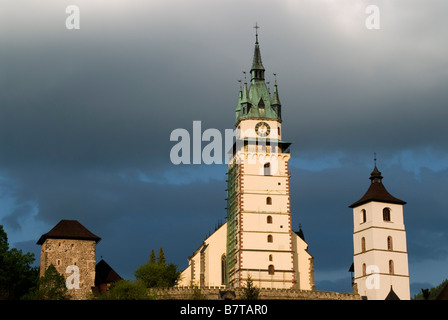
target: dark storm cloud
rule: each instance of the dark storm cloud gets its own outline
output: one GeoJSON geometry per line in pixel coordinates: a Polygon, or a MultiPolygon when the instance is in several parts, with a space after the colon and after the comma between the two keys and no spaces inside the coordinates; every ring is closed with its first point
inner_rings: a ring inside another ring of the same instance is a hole
{"type": "MultiPolygon", "coordinates": [[[[362,165],[328,169],[318,172],[312,172],[291,168],[291,176],[292,219],[295,227],[301,222],[308,243],[310,253],[315,256],[316,268],[320,270],[348,269],[352,261],[353,243],[353,212],[348,206],[361,198],[368,188],[370,183],[369,177],[372,169],[362,165]]],[[[407,202],[404,208],[404,221],[407,232],[407,240],[410,263],[428,259],[439,260],[445,259],[448,253],[446,245],[448,241],[448,236],[445,231],[448,224],[448,215],[442,204],[443,194],[446,190],[448,169],[437,173],[424,168],[418,177],[412,172],[405,171],[399,166],[378,166],[384,177],[383,182],[389,192],[393,195],[407,202]]]]}
{"type": "Polygon", "coordinates": [[[447,59],[445,1],[434,1],[430,7],[415,0],[377,3],[382,11],[382,29],[375,33],[364,29],[366,3],[279,1],[242,2],[238,1],[153,1],[144,3],[80,1],[81,29],[73,32],[65,29],[65,8],[69,3],[55,1],[43,8],[36,4],[7,3],[5,22],[9,29],[0,33],[2,42],[0,76],[0,160],[3,196],[14,200],[9,212],[3,211],[1,222],[17,229],[24,217],[37,210],[37,219],[53,227],[61,218],[78,219],[104,239],[97,249],[115,269],[129,276],[153,249],[164,246],[168,257],[181,266],[225,213],[225,168],[174,167],[168,158],[173,144],[169,139],[172,129],[184,128],[191,132],[192,121],[201,119],[203,128],[232,128],[238,93],[238,81],[251,66],[254,40],[253,24],[258,20],[261,52],[268,80],[273,84],[272,73],[277,72],[283,112],[283,132],[286,139],[293,142],[293,158],[315,162],[339,154],[339,165],[313,171],[292,168],[292,205],[294,230],[301,222],[318,270],[347,270],[352,260],[352,214],[348,206],[367,190],[373,154],[377,152],[383,164],[384,181],[391,193],[408,201],[405,212],[410,260],[446,258],[446,213],[442,199],[447,189],[446,165],[433,172],[430,163],[420,162],[420,177],[404,169],[407,159],[391,167],[400,152],[420,150],[428,146],[432,157],[444,159],[447,153],[447,59]]]}

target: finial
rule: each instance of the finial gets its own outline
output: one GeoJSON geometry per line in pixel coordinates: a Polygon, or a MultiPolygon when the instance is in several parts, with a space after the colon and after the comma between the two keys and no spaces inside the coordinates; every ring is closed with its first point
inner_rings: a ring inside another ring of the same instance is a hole
{"type": "Polygon", "coordinates": [[[246,84],[247,82],[246,75],[246,71],[243,71],[244,76],[244,80],[246,84]]]}
{"type": "Polygon", "coordinates": [[[242,90],[242,85],[241,84],[242,80],[240,79],[236,81],[240,82],[239,83],[240,91],[242,90]]]}
{"type": "Polygon", "coordinates": [[[273,73],[275,80],[275,85],[277,85],[277,77],[276,79],[277,74],[275,73],[273,73]]]}
{"type": "Polygon", "coordinates": [[[257,21],[254,27],[256,30],[256,43],[258,43],[258,29],[261,28],[257,25],[257,21]]]}
{"type": "Polygon", "coordinates": [[[382,178],[381,173],[378,169],[376,165],[376,159],[377,161],[376,153],[375,151],[374,156],[374,168],[372,172],[371,171],[371,175],[370,179],[372,180],[372,183],[376,182],[380,182],[383,177],[382,178]]]}

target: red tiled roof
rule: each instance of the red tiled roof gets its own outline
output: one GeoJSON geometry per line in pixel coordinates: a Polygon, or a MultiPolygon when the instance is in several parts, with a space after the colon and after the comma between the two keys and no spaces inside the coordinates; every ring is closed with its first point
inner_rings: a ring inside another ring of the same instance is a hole
{"type": "Polygon", "coordinates": [[[92,233],[80,223],[76,220],[61,220],[56,226],[47,233],[42,235],[36,244],[43,244],[44,241],[49,238],[56,239],[65,239],[88,240],[93,240],[98,243],[101,239],[101,238],[92,233]]]}
{"type": "Polygon", "coordinates": [[[95,270],[95,285],[97,286],[101,284],[105,284],[114,282],[118,281],[122,279],[110,266],[111,265],[107,264],[103,259],[97,263],[95,270]]]}
{"type": "Polygon", "coordinates": [[[393,196],[387,191],[382,182],[382,178],[381,174],[375,166],[370,178],[371,180],[371,184],[369,188],[365,194],[360,199],[349,206],[351,208],[353,208],[371,201],[375,201],[388,203],[399,204],[406,204],[406,202],[397,198],[393,196]]]}

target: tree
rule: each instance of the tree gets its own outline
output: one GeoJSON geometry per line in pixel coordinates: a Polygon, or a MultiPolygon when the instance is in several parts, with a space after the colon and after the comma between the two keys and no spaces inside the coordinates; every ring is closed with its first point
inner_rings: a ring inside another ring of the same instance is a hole
{"type": "Polygon", "coordinates": [[[260,291],[259,288],[258,288],[253,285],[253,281],[250,275],[249,274],[246,283],[246,287],[244,287],[243,295],[243,299],[248,300],[258,300],[260,291]]]}
{"type": "Polygon", "coordinates": [[[150,258],[150,260],[148,263],[141,266],[134,272],[136,279],[143,282],[147,288],[162,287],[171,287],[176,285],[179,280],[181,272],[177,271],[177,266],[173,264],[166,264],[164,253],[162,248],[159,249],[158,263],[154,262],[155,259],[150,258]]]}
{"type": "Polygon", "coordinates": [[[167,264],[166,263],[166,261],[164,253],[162,248],[159,249],[158,260],[158,264],[163,265],[167,264]]]}
{"type": "Polygon", "coordinates": [[[14,300],[19,299],[38,283],[39,268],[33,265],[35,259],[33,253],[24,253],[20,250],[13,248],[9,250],[8,237],[1,224],[0,227],[0,299],[7,299],[14,300]]]}
{"type": "Polygon", "coordinates": [[[422,289],[422,292],[421,292],[417,294],[413,297],[413,300],[435,300],[437,297],[448,283],[448,279],[445,279],[444,281],[435,287],[433,287],[430,289],[422,289]],[[424,290],[427,296],[425,298],[423,294],[424,290]]]}
{"type": "Polygon", "coordinates": [[[151,252],[150,256],[149,263],[154,263],[155,265],[156,261],[156,257],[154,249],[152,249],[151,252]]]}
{"type": "Polygon", "coordinates": [[[37,287],[24,297],[25,299],[36,300],[70,300],[70,295],[67,289],[64,276],[59,273],[56,269],[52,263],[45,272],[44,276],[39,279],[37,287]]]}
{"type": "Polygon", "coordinates": [[[154,297],[149,295],[146,287],[143,282],[139,281],[132,282],[127,280],[119,280],[111,285],[108,293],[102,295],[97,299],[102,300],[141,300],[154,299],[154,297]]]}

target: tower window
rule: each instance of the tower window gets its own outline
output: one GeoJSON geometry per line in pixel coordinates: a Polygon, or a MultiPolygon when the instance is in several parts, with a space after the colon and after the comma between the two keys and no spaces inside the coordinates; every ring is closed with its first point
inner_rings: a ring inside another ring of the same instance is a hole
{"type": "Polygon", "coordinates": [[[366,246],[365,239],[363,236],[361,239],[361,251],[364,252],[366,251],[366,246]]]}
{"type": "Polygon", "coordinates": [[[280,136],[280,134],[281,130],[279,126],[277,129],[278,129],[278,136],[280,136]]]}
{"type": "Polygon", "coordinates": [[[264,166],[264,175],[271,175],[270,165],[269,161],[268,163],[265,163],[264,166]]]}
{"type": "Polygon", "coordinates": [[[388,236],[387,241],[387,249],[389,250],[393,250],[393,248],[392,237],[390,236],[388,236]]]}
{"type": "Polygon", "coordinates": [[[361,210],[361,215],[362,223],[365,223],[366,221],[366,210],[364,209],[361,210]]]}
{"type": "Polygon", "coordinates": [[[272,198],[271,197],[267,197],[266,200],[266,204],[268,205],[272,205],[272,198]]]}
{"type": "Polygon", "coordinates": [[[384,208],[383,211],[383,221],[391,221],[390,213],[390,209],[388,208],[384,208]]]}
{"type": "Polygon", "coordinates": [[[365,262],[362,266],[362,275],[365,276],[366,274],[366,266],[365,262]]]}
{"type": "Polygon", "coordinates": [[[389,272],[390,274],[394,274],[394,265],[393,260],[389,260],[389,272]]]}
{"type": "Polygon", "coordinates": [[[272,224],[273,221],[272,216],[267,216],[267,222],[268,224],[272,224]]]}
{"type": "Polygon", "coordinates": [[[267,238],[267,242],[272,243],[273,241],[273,236],[272,235],[268,235],[267,238]]]}
{"type": "Polygon", "coordinates": [[[274,266],[273,265],[269,265],[268,270],[269,275],[274,275],[275,269],[274,271],[274,266]]]}
{"type": "Polygon", "coordinates": [[[221,284],[225,285],[226,268],[226,256],[224,253],[221,257],[221,284]]]}
{"type": "Polygon", "coordinates": [[[273,257],[271,253],[269,256],[269,261],[273,261],[273,257]]]}

